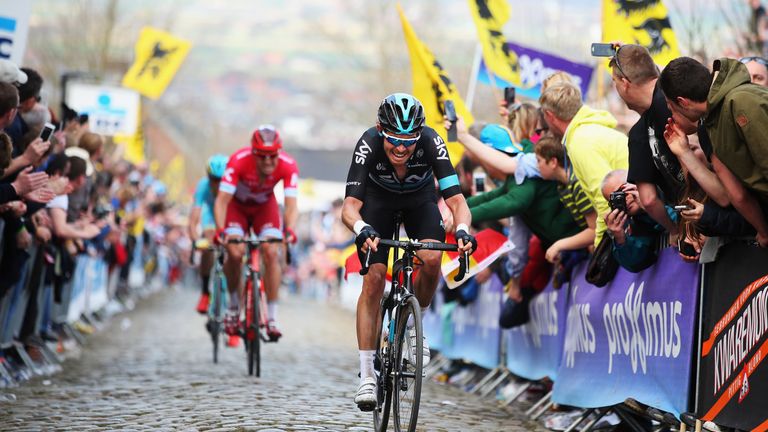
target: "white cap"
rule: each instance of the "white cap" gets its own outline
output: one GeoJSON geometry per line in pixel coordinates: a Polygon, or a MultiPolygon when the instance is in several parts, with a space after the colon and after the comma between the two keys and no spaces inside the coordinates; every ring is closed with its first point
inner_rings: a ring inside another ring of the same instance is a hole
{"type": "Polygon", "coordinates": [[[21,84],[25,84],[28,78],[26,73],[22,72],[16,64],[8,60],[0,59],[0,82],[4,82],[12,84],[17,83],[21,84]]]}
{"type": "Polygon", "coordinates": [[[86,164],[86,176],[90,177],[94,173],[94,168],[92,162],[90,161],[90,157],[89,153],[85,149],[78,147],[70,147],[65,149],[64,153],[70,157],[74,156],[85,160],[86,164]]]}

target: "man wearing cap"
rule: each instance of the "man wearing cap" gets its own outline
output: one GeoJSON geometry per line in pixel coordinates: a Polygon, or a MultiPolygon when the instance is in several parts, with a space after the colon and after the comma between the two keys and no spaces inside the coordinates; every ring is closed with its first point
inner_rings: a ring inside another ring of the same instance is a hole
{"type": "Polygon", "coordinates": [[[35,70],[28,68],[21,68],[20,71],[26,76],[26,80],[18,85],[19,99],[18,112],[14,121],[10,126],[6,127],[5,131],[10,135],[14,146],[14,155],[17,156],[21,153],[22,140],[25,134],[29,131],[29,127],[23,119],[21,115],[31,111],[40,99],[40,93],[43,83],[43,79],[35,70]]]}
{"type": "MultiPolygon", "coordinates": [[[[10,136],[13,147],[13,159],[10,165],[6,170],[4,176],[12,179],[16,172],[26,166],[38,164],[50,146],[50,142],[45,142],[38,138],[33,141],[22,151],[22,138],[30,130],[20,114],[28,112],[33,109],[39,98],[39,94],[43,81],[39,74],[34,70],[26,68],[19,68],[10,61],[0,60],[0,99],[6,99],[11,97],[10,93],[16,93],[12,96],[16,101],[15,105],[9,110],[0,113],[0,127],[10,136]]],[[[0,105],[6,106],[1,101],[0,105]]]]}

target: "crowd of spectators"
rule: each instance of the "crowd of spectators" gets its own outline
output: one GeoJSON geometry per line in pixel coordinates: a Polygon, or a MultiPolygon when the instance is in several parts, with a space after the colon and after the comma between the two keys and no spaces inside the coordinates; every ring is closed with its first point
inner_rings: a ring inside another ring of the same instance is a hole
{"type": "Polygon", "coordinates": [[[146,165],[134,165],[123,159],[121,149],[112,145],[104,136],[90,131],[88,118],[65,106],[58,114],[40,99],[45,79],[34,69],[19,66],[7,60],[0,60],[0,330],[0,368],[2,385],[24,376],[27,370],[46,360],[46,352],[68,350],[79,333],[91,333],[99,314],[131,307],[135,294],[129,287],[130,269],[137,269],[143,278],[145,270],[169,282],[180,276],[179,269],[189,248],[182,230],[182,222],[166,198],[167,188],[149,174],[146,165]],[[74,274],[83,256],[104,260],[109,268],[110,282],[108,307],[73,320],[67,318],[74,274]],[[51,124],[57,128],[49,137],[42,131],[51,124]]]}

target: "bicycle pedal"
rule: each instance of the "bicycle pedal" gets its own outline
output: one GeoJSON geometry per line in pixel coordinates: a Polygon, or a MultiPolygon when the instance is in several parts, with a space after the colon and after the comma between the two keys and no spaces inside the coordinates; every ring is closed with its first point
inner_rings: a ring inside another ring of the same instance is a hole
{"type": "Polygon", "coordinates": [[[357,404],[358,408],[363,412],[371,412],[375,410],[376,408],[376,404],[375,402],[373,403],[363,403],[357,404]]]}

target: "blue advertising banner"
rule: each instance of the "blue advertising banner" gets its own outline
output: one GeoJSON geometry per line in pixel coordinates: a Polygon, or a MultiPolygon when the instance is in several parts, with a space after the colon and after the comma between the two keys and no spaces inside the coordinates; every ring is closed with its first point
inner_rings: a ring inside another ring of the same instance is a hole
{"type": "Polygon", "coordinates": [[[588,408],[615,405],[630,397],[648,405],[677,414],[688,411],[693,349],[696,343],[694,324],[696,319],[699,265],[683,262],[674,249],[668,248],[662,252],[656,265],[636,275],[620,269],[613,281],[604,288],[594,287],[585,281],[586,263],[577,268],[571,281],[563,355],[557,379],[554,384],[552,400],[557,403],[588,408]],[[591,387],[600,391],[584,391],[591,387]]]}
{"type": "Polygon", "coordinates": [[[442,291],[439,287],[435,293],[430,306],[423,314],[422,318],[422,322],[424,334],[428,341],[430,348],[438,351],[442,351],[443,341],[441,312],[443,307],[443,296],[442,291]]]}
{"type": "MultiPolygon", "coordinates": [[[[445,356],[452,359],[465,359],[477,365],[490,369],[494,368],[499,365],[500,356],[499,349],[501,330],[498,323],[503,293],[503,285],[495,274],[489,280],[481,285],[477,299],[467,306],[457,306],[453,303],[442,307],[444,324],[442,328],[441,353],[445,356]]],[[[433,339],[429,339],[430,345],[433,339]]]]}
{"type": "Polygon", "coordinates": [[[506,366],[513,374],[532,380],[538,380],[547,377],[555,381],[561,360],[565,329],[568,291],[567,285],[556,291],[550,282],[541,293],[532,300],[529,305],[530,321],[524,325],[503,332],[506,339],[506,366]]]}
{"type": "MultiPolygon", "coordinates": [[[[586,98],[593,71],[592,67],[584,64],[573,62],[558,56],[525,47],[512,43],[507,44],[518,56],[521,74],[522,87],[516,89],[516,95],[538,100],[541,92],[541,83],[556,71],[564,71],[573,76],[582,93],[583,98],[586,98]]],[[[484,62],[481,62],[478,78],[479,82],[490,85],[489,71],[484,62]]],[[[494,74],[495,85],[499,87],[507,87],[513,85],[494,74]]]]}

